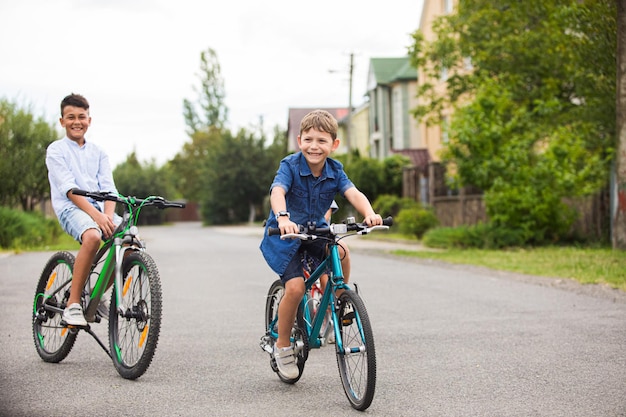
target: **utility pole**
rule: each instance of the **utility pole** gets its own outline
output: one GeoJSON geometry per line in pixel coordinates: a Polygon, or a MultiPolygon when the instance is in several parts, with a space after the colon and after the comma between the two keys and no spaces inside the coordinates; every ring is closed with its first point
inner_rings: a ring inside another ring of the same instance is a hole
{"type": "Polygon", "coordinates": [[[615,184],[612,188],[612,245],[614,249],[626,249],[626,117],[624,113],[626,110],[626,7],[623,1],[617,0],[617,66],[616,111],[617,115],[616,126],[617,136],[616,140],[617,144],[617,151],[615,157],[615,184]]]}
{"type": "Polygon", "coordinates": [[[352,113],[353,109],[352,104],[352,91],[353,83],[354,53],[350,53],[349,79],[349,92],[348,111],[346,131],[346,147],[348,155],[348,158],[350,158],[351,150],[351,136],[352,128],[351,124],[352,120],[352,113]]]}
{"type": "MultiPolygon", "coordinates": [[[[346,139],[345,137],[347,157],[349,161],[352,148],[351,134],[352,128],[352,112],[353,108],[352,103],[353,76],[354,64],[354,53],[352,52],[350,53],[349,74],[349,87],[348,110],[348,114],[346,120],[346,139]]],[[[341,72],[340,71],[332,69],[327,70],[331,73],[341,72]]]]}

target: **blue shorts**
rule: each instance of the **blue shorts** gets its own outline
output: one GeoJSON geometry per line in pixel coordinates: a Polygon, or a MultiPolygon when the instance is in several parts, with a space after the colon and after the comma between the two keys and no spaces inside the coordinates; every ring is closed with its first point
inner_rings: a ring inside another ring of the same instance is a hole
{"type": "MultiPolygon", "coordinates": [[[[102,237],[102,233],[96,222],[85,212],[77,207],[73,207],[64,211],[59,218],[59,222],[64,231],[67,233],[80,243],[82,243],[81,239],[84,232],[90,229],[95,229],[99,231],[102,237]]],[[[113,215],[113,221],[115,225],[119,225],[123,219],[115,213],[113,215]]],[[[93,205],[100,211],[99,205],[93,205]]]]}
{"type": "Polygon", "coordinates": [[[304,252],[305,252],[316,261],[314,268],[318,265],[320,261],[326,257],[327,251],[326,247],[328,243],[324,240],[315,240],[313,241],[301,243],[297,253],[292,258],[285,271],[280,277],[281,281],[284,283],[293,278],[299,277],[303,278],[304,275],[303,270],[304,265],[302,260],[304,252]]]}

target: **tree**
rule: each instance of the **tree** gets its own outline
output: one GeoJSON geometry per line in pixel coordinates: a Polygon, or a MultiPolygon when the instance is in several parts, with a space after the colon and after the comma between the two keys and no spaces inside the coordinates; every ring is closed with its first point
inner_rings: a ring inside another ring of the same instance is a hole
{"type": "Polygon", "coordinates": [[[186,124],[188,128],[188,133],[191,137],[198,132],[210,129],[222,130],[227,120],[228,110],[224,103],[225,94],[224,83],[221,73],[221,69],[216,52],[210,48],[205,51],[201,52],[200,61],[200,74],[197,76],[200,80],[200,88],[194,87],[194,89],[198,94],[197,102],[194,103],[187,99],[183,100],[183,113],[186,124]]]}
{"type": "MultiPolygon", "coordinates": [[[[176,198],[174,188],[167,173],[167,165],[163,167],[159,168],[154,161],[147,163],[140,163],[135,152],[133,152],[127,156],[126,161],[120,164],[115,168],[113,173],[116,185],[120,194],[142,198],[157,195],[170,200],[176,198]]],[[[158,224],[163,222],[165,217],[165,211],[148,208],[142,214],[139,219],[141,224],[158,224]]]]}
{"type": "Polygon", "coordinates": [[[207,131],[198,131],[191,136],[191,141],[184,144],[182,148],[168,164],[171,170],[176,188],[186,199],[197,202],[203,200],[205,191],[212,186],[207,179],[208,173],[211,168],[210,164],[212,159],[211,155],[215,150],[222,138],[224,132],[214,129],[207,131]]]}
{"type": "Polygon", "coordinates": [[[264,136],[257,138],[242,128],[236,136],[225,134],[216,146],[215,151],[210,154],[206,181],[211,185],[206,188],[202,201],[202,213],[204,222],[208,224],[224,224],[255,220],[259,211],[263,199],[267,194],[276,168],[275,153],[271,152],[266,149],[264,136]]]}
{"type": "Polygon", "coordinates": [[[45,160],[47,146],[59,137],[54,125],[47,122],[42,117],[36,118],[30,108],[19,108],[16,103],[1,98],[0,103],[0,155],[4,156],[0,160],[0,205],[11,207],[18,206],[27,211],[31,211],[49,195],[49,185],[45,160]]]}
{"type": "Polygon", "coordinates": [[[595,194],[607,185],[615,147],[615,28],[615,3],[611,0],[544,0],[514,1],[462,0],[456,13],[442,17],[433,25],[438,38],[429,45],[417,31],[411,53],[415,64],[426,69],[433,80],[446,68],[449,75],[444,95],[432,84],[427,84],[419,91],[424,104],[415,109],[415,115],[431,123],[437,123],[444,108],[451,106],[454,110],[450,131],[450,142],[444,155],[445,160],[454,165],[459,185],[474,185],[484,190],[488,214],[494,223],[525,230],[527,240],[539,242],[562,238],[574,218],[562,203],[562,198],[595,194]]]}

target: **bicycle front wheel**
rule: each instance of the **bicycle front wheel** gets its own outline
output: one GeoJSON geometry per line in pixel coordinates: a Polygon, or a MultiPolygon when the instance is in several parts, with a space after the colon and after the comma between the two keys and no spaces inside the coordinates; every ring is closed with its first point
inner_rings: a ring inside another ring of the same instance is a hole
{"type": "Polygon", "coordinates": [[[339,372],[345,393],[353,408],[362,411],[370,406],[374,396],[376,380],[376,359],[373,334],[369,318],[364,304],[360,296],[352,290],[345,290],[339,298],[339,307],[337,312],[339,332],[336,342],[336,353],[339,372]]]}
{"type": "Polygon", "coordinates": [[[46,362],[57,363],[63,360],[70,352],[76,340],[77,332],[61,325],[62,313],[67,303],[71,284],[75,256],[68,252],[58,252],[51,257],[43,269],[37,285],[33,307],[33,313],[32,320],[34,341],[36,349],[40,357],[46,362]]]}
{"type": "Polygon", "coordinates": [[[145,252],[134,252],[124,258],[122,269],[122,279],[121,300],[117,300],[115,287],[112,296],[109,323],[110,350],[114,365],[119,374],[126,379],[136,379],[145,373],[152,361],[157,345],[160,332],[162,308],[162,296],[160,278],[156,265],[152,258],[145,252]],[[119,311],[118,301],[121,301],[120,305],[123,311],[119,311]]]}

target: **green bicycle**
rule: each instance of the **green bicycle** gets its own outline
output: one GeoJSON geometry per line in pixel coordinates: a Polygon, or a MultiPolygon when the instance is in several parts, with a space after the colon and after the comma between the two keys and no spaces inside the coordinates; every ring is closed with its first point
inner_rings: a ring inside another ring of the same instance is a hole
{"type": "Polygon", "coordinates": [[[125,379],[136,379],[145,373],[151,363],[157,346],[161,324],[162,298],[160,277],[156,264],[147,252],[138,234],[137,221],[142,208],[152,206],[160,209],[185,207],[184,203],[168,201],[158,196],[152,196],[142,199],[105,192],[92,192],[74,189],[74,194],[88,197],[96,201],[113,201],[124,204],[123,219],[111,238],[105,241],[95,256],[82,293],[81,301],[88,326],[67,326],[62,320],[62,315],[67,303],[75,259],[74,255],[66,251],[56,252],[47,262],[38,281],[34,298],[32,321],[34,341],[37,352],[45,362],[58,363],[68,356],[81,329],[93,337],[109,356],[119,374],[125,379]],[[112,283],[113,287],[108,317],[109,329],[109,350],[92,330],[89,323],[99,323],[104,316],[98,309],[102,296],[112,283]]]}
{"type": "MultiPolygon", "coordinates": [[[[300,233],[282,235],[280,239],[297,238],[303,240],[323,239],[327,241],[328,254],[310,274],[305,274],[305,293],[299,305],[291,335],[291,341],[295,354],[299,372],[297,378],[288,378],[279,372],[273,353],[273,347],[277,339],[278,308],[284,292],[284,285],[279,278],[271,285],[266,299],[265,320],[265,335],[261,337],[260,345],[263,350],[270,354],[270,366],[282,381],[291,384],[296,383],[301,377],[310,349],[326,346],[328,333],[334,334],[334,343],[339,372],[344,391],[352,407],[361,411],[367,409],[373,400],[376,382],[376,357],[373,334],[369,318],[362,298],[344,282],[339,251],[340,240],[348,236],[364,235],[376,230],[387,230],[393,223],[391,216],[383,220],[383,225],[370,227],[361,223],[356,223],[354,217],[349,217],[343,224],[332,224],[328,227],[318,229],[314,225],[300,226],[300,233]],[[315,294],[316,283],[324,274],[329,275],[320,300],[315,294]],[[332,330],[325,330],[329,322],[332,330]]],[[[270,235],[280,235],[280,229],[271,228],[267,230],[270,235]]]]}

